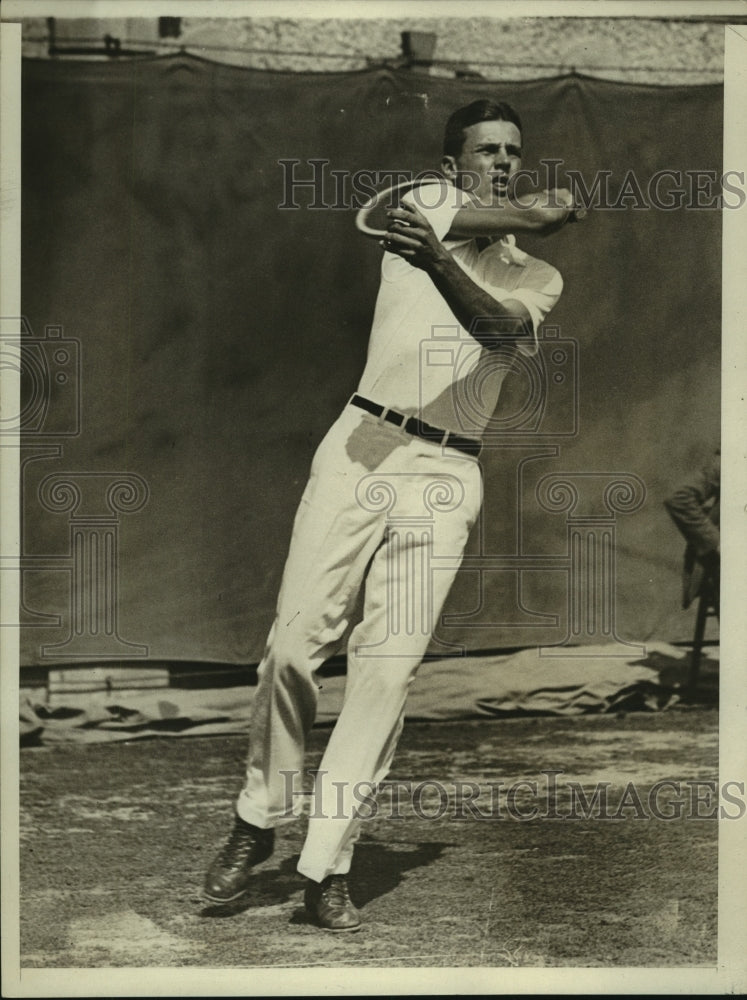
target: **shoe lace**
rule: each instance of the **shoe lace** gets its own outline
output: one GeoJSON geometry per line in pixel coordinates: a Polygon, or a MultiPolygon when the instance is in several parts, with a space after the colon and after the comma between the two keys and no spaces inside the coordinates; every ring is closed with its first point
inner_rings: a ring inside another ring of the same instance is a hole
{"type": "Polygon", "coordinates": [[[249,830],[243,829],[237,825],[232,831],[228,839],[219,854],[220,863],[225,866],[232,866],[245,860],[252,850],[257,839],[255,834],[249,830]]]}
{"type": "Polygon", "coordinates": [[[351,903],[347,882],[344,876],[337,875],[329,876],[329,881],[323,891],[323,894],[327,902],[334,905],[345,905],[351,903]]]}

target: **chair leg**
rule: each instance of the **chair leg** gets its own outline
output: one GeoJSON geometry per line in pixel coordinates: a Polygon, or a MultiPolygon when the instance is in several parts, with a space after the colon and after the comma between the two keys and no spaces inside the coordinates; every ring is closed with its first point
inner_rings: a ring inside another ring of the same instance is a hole
{"type": "Polygon", "coordinates": [[[710,599],[709,589],[706,585],[703,589],[699,598],[696,619],[688,681],[688,693],[694,694],[697,684],[707,616],[709,611],[710,599]]]}

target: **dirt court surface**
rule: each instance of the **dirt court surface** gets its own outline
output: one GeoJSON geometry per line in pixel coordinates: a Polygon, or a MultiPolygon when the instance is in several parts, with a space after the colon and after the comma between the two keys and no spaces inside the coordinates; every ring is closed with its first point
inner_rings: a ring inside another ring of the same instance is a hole
{"type": "MultiPolygon", "coordinates": [[[[483,966],[714,966],[717,935],[717,825],[707,783],[718,780],[717,711],[684,707],[664,713],[407,724],[389,778],[413,783],[394,807],[389,792],[382,793],[378,815],[364,823],[350,878],[351,894],[362,912],[363,931],[350,935],[329,934],[308,923],[302,910],[303,879],[294,871],[305,828],[304,819],[280,831],[274,856],[257,869],[254,891],[232,909],[206,905],[199,896],[204,872],[231,826],[234,799],[241,785],[246,739],[238,736],[147,740],[116,744],[24,749],[21,755],[21,968],[172,966],[224,968],[483,966]],[[576,782],[590,794],[597,783],[608,783],[606,810],[590,801],[586,817],[569,783],[576,782]],[[550,769],[561,770],[554,795],[548,791],[550,769]],[[678,783],[649,792],[663,778],[678,783]]],[[[306,764],[317,768],[329,729],[313,730],[306,764]]]]}

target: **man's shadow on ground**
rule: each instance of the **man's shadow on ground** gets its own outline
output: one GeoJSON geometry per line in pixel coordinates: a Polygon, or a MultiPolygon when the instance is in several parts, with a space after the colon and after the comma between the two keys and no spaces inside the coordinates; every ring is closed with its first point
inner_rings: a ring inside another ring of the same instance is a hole
{"type": "Polygon", "coordinates": [[[392,891],[402,882],[407,873],[415,869],[432,865],[440,858],[446,848],[455,846],[448,842],[431,842],[423,843],[400,841],[390,845],[373,839],[361,840],[356,847],[350,881],[351,895],[358,906],[364,906],[371,901],[392,891]]]}
{"type": "MultiPolygon", "coordinates": [[[[392,892],[403,880],[409,871],[435,863],[450,844],[445,842],[433,842],[413,844],[401,842],[391,845],[370,839],[360,841],[357,845],[350,879],[351,897],[356,906],[363,907],[374,899],[392,892]]],[[[296,870],[298,854],[285,859],[276,867],[257,871],[246,894],[232,903],[207,905],[201,910],[200,916],[206,918],[222,918],[235,916],[250,909],[281,905],[288,902],[303,889],[304,879],[296,870]]],[[[302,909],[293,914],[290,922],[295,924],[308,923],[309,919],[302,909]]]]}

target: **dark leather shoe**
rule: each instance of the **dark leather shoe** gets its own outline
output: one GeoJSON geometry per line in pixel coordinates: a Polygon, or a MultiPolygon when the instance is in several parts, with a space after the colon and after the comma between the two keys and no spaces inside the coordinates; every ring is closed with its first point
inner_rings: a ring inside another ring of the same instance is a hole
{"type": "Polygon", "coordinates": [[[359,930],[361,925],[360,915],[350,899],[347,883],[345,875],[333,875],[328,876],[320,883],[308,880],[305,892],[305,905],[307,911],[318,925],[327,930],[339,932],[359,930]]]}
{"type": "Polygon", "coordinates": [[[205,878],[204,895],[208,901],[216,903],[228,903],[242,896],[249,887],[251,880],[251,869],[271,855],[274,847],[274,829],[264,830],[245,822],[237,816],[232,833],[210,868],[205,878]]]}

